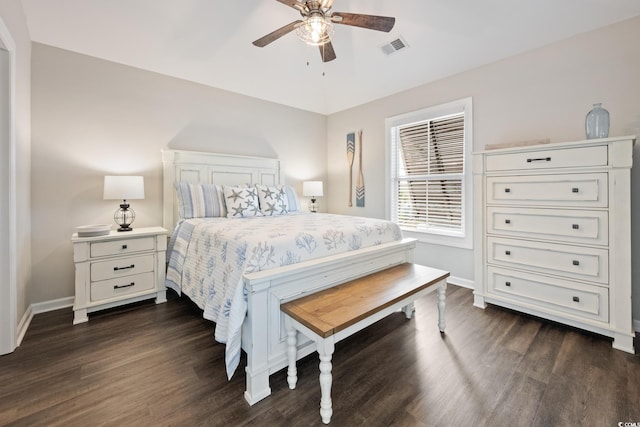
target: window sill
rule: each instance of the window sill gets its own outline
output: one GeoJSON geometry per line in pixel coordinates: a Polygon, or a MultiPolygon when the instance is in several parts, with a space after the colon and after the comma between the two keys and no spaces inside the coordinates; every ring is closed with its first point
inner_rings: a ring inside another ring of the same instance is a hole
{"type": "Polygon", "coordinates": [[[402,229],[403,237],[415,238],[420,242],[430,244],[448,246],[466,249],[473,249],[473,242],[471,237],[459,237],[423,232],[419,232],[411,230],[402,229]]]}

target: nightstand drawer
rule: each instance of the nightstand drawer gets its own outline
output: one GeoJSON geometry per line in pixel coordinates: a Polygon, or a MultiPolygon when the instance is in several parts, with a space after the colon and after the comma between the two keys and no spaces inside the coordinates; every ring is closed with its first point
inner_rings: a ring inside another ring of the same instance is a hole
{"type": "Polygon", "coordinates": [[[514,271],[489,267],[487,271],[488,289],[490,293],[516,300],[528,305],[537,306],[562,313],[567,313],[587,318],[605,322],[609,321],[608,300],[608,289],[597,286],[589,286],[574,282],[566,281],[514,271]]]}
{"type": "Polygon", "coordinates": [[[500,264],[511,267],[535,271],[542,273],[559,275],[565,277],[607,284],[609,279],[608,264],[608,250],[559,244],[547,243],[523,240],[487,237],[487,263],[500,264]]]}
{"type": "Polygon", "coordinates": [[[152,271],[154,270],[154,256],[150,253],[149,255],[137,256],[92,263],[91,268],[91,281],[97,281],[132,275],[152,271]]]}
{"type": "Polygon", "coordinates": [[[567,168],[576,167],[599,166],[607,165],[608,159],[607,150],[607,146],[596,146],[594,147],[584,147],[565,149],[558,149],[538,150],[529,152],[525,152],[498,154],[493,155],[489,153],[486,157],[486,171],[500,171],[515,170],[519,171],[540,169],[547,168],[567,168]]]}
{"type": "Polygon", "coordinates": [[[140,238],[134,238],[122,239],[111,241],[97,242],[91,243],[90,249],[91,257],[97,257],[113,255],[117,255],[149,250],[153,250],[155,247],[154,237],[142,237],[140,238]]]}
{"type": "Polygon", "coordinates": [[[154,272],[148,272],[130,276],[91,283],[91,301],[97,301],[120,297],[119,296],[133,294],[147,290],[151,290],[155,289],[154,272]]]}

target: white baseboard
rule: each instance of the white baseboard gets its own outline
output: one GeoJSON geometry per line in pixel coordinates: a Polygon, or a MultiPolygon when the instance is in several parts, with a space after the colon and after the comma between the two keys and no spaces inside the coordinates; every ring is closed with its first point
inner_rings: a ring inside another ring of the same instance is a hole
{"type": "Polygon", "coordinates": [[[470,289],[474,289],[475,285],[473,281],[471,280],[453,276],[451,276],[447,279],[447,283],[470,289]]]}
{"type": "Polygon", "coordinates": [[[17,341],[17,346],[20,346],[32,319],[35,314],[43,313],[73,306],[74,301],[74,297],[67,297],[59,299],[32,304],[26,310],[18,326],[17,341]]]}
{"type": "Polygon", "coordinates": [[[34,314],[37,314],[56,310],[73,306],[74,301],[74,297],[67,297],[54,300],[37,303],[31,305],[34,314]]]}
{"type": "Polygon", "coordinates": [[[29,325],[33,317],[33,310],[31,304],[25,312],[18,326],[17,335],[17,341],[16,346],[20,346],[29,325]]]}

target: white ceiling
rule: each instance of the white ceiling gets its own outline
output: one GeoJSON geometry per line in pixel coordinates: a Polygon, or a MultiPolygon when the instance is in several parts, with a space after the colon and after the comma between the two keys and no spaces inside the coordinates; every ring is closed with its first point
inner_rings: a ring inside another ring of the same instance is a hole
{"type": "Polygon", "coordinates": [[[396,17],[396,25],[389,34],[336,24],[333,44],[338,59],[322,64],[317,47],[306,46],[291,33],[263,48],[252,46],[252,41],[300,17],[296,10],[272,0],[22,0],[31,36],[33,41],[88,55],[319,113],[330,114],[584,32],[640,15],[640,0],[334,0],[334,11],[390,16],[396,17]],[[388,56],[382,53],[380,46],[400,36],[407,41],[409,48],[388,56]]]}

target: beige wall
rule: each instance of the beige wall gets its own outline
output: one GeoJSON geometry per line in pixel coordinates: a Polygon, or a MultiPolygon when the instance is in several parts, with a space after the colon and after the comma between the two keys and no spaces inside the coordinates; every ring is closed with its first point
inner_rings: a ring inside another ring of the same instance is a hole
{"type": "MultiPolygon", "coordinates": [[[[280,157],[286,163],[287,180],[297,185],[305,178],[325,179],[325,197],[319,201],[332,212],[377,217],[384,217],[384,120],[388,117],[469,96],[473,97],[475,150],[481,150],[485,144],[543,138],[559,141],[584,139],[584,117],[594,102],[602,102],[611,114],[611,135],[640,134],[640,43],[640,17],[628,21],[523,54],[326,117],[297,110],[37,44],[33,48],[33,190],[32,205],[34,291],[29,302],[44,301],[73,295],[73,269],[69,237],[76,225],[110,221],[114,203],[101,200],[102,176],[107,173],[142,173],[146,178],[147,199],[135,202],[138,226],[157,224],[161,219],[160,148],[167,147],[280,157]],[[364,130],[364,173],[367,191],[365,208],[347,208],[347,167],[345,151],[345,134],[360,129],[364,130]]],[[[449,270],[457,277],[473,280],[473,251],[419,244],[416,260],[449,270]]],[[[640,242],[639,221],[634,221],[634,317],[640,317],[640,242]]],[[[633,168],[633,219],[637,219],[640,211],[639,167],[633,168]]],[[[640,158],[640,143],[636,147],[636,165],[640,158]]]]}
{"type": "MultiPolygon", "coordinates": [[[[1,0],[0,5],[0,16],[7,27],[15,44],[16,75],[15,80],[16,84],[14,120],[15,126],[16,196],[16,251],[17,267],[16,271],[17,285],[17,323],[19,323],[30,303],[29,297],[31,282],[31,234],[30,205],[31,153],[31,42],[20,0],[1,0]]],[[[2,194],[1,196],[5,201],[8,194],[2,194]]]]}
{"type": "MultiPolygon", "coordinates": [[[[548,138],[554,142],[584,139],[584,118],[594,102],[602,102],[611,114],[610,136],[640,134],[640,17],[519,55],[467,72],[329,116],[328,123],[328,169],[330,196],[327,201],[331,212],[381,217],[385,216],[384,193],[386,184],[384,180],[385,118],[466,97],[473,96],[474,150],[482,150],[485,144],[548,138]],[[346,133],[363,128],[364,175],[366,191],[366,208],[347,207],[348,182],[345,143],[346,133]]],[[[452,275],[473,280],[473,251],[420,244],[416,256],[418,260],[451,271],[452,275]]],[[[634,317],[640,319],[640,166],[640,142],[635,147],[636,166],[632,172],[633,195],[632,200],[633,235],[634,317]]]]}
{"type": "Polygon", "coordinates": [[[161,178],[161,149],[167,148],[275,157],[282,160],[287,182],[301,192],[301,181],[307,179],[326,179],[326,117],[232,93],[39,44],[34,44],[32,68],[33,131],[32,182],[33,274],[34,288],[29,302],[34,303],[72,296],[74,292],[74,269],[70,239],[76,225],[110,223],[118,202],[102,200],[103,175],[108,174],[142,174],[145,179],[145,200],[131,201],[137,215],[134,227],[162,225],[161,178]]]}

